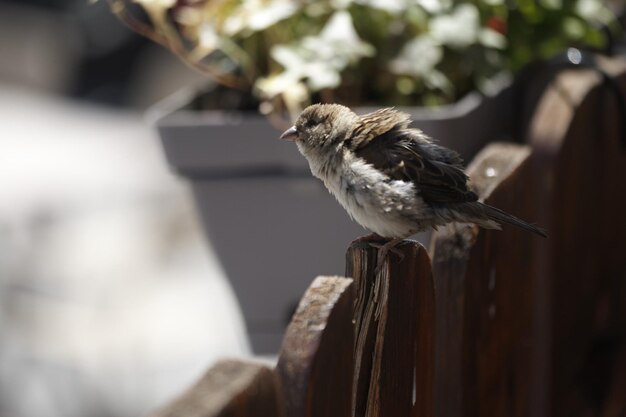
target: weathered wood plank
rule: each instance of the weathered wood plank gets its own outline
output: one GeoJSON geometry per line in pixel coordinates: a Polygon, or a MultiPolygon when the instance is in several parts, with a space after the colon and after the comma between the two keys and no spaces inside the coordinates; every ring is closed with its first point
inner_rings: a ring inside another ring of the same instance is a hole
{"type": "MultiPolygon", "coordinates": [[[[620,379],[611,375],[626,341],[626,256],[626,217],[623,212],[626,202],[626,151],[620,142],[620,121],[626,116],[619,114],[614,96],[602,83],[602,77],[593,70],[569,70],[559,75],[545,92],[529,130],[528,140],[533,148],[533,181],[537,194],[544,197],[540,200],[541,223],[551,230],[551,240],[538,254],[538,275],[547,324],[545,331],[552,339],[546,361],[551,394],[542,416],[600,416],[607,396],[613,390],[611,381],[620,379]]],[[[622,91],[626,91],[626,59],[613,59],[600,65],[618,79],[622,91]]],[[[626,394],[620,404],[613,403],[615,407],[626,407],[626,394]]]]}
{"type": "Polygon", "coordinates": [[[232,360],[224,360],[219,362],[214,366],[192,387],[169,405],[154,413],[151,417],[247,417],[255,415],[282,416],[277,385],[277,380],[272,370],[261,364],[232,360]]]}
{"type": "MultiPolygon", "coordinates": [[[[531,385],[541,381],[534,381],[530,372],[533,360],[532,327],[532,308],[533,282],[528,262],[534,241],[540,239],[529,233],[504,224],[502,231],[479,231],[477,226],[465,224],[451,224],[434,233],[431,247],[437,306],[436,416],[440,417],[457,416],[522,416],[529,415],[531,385]]],[[[478,154],[467,169],[474,187],[484,201],[527,220],[533,220],[531,193],[526,187],[525,180],[528,170],[529,147],[511,144],[492,144],[478,154]]]]}
{"type": "MultiPolygon", "coordinates": [[[[613,395],[623,376],[616,370],[626,338],[626,243],[626,217],[622,214],[626,201],[626,153],[619,141],[620,126],[614,96],[599,86],[602,78],[595,70],[576,70],[559,73],[539,101],[528,132],[532,153],[487,197],[487,202],[549,229],[550,240],[537,239],[509,227],[502,232],[480,231],[468,225],[453,225],[434,234],[433,255],[437,300],[437,416],[468,416],[529,415],[536,417],[559,416],[600,416],[603,408],[621,410],[626,397],[613,395]]],[[[606,67],[617,75],[626,92],[626,60],[613,60],[606,67]]],[[[484,155],[468,168],[482,196],[488,189],[482,188],[476,164],[484,155]]]]}
{"type": "Polygon", "coordinates": [[[287,329],[281,350],[276,371],[283,387],[286,417],[324,417],[328,416],[351,417],[353,365],[354,326],[352,322],[352,311],[354,300],[352,279],[337,277],[317,277],[303,297],[295,314],[287,329]]]}
{"type": "Polygon", "coordinates": [[[379,273],[375,274],[377,249],[364,242],[355,241],[347,252],[347,275],[354,277],[358,299],[355,305],[355,320],[357,331],[355,350],[355,385],[354,416],[380,417],[433,416],[434,316],[435,312],[433,283],[429,258],[424,248],[416,242],[406,241],[397,247],[405,254],[401,262],[397,255],[390,255],[379,273]]]}

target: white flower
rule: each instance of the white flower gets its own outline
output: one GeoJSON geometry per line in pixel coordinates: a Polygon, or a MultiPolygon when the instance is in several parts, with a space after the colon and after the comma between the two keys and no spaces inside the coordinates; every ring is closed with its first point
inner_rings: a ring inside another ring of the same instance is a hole
{"type": "Polygon", "coordinates": [[[480,42],[483,46],[490,48],[499,49],[504,49],[507,44],[507,40],[505,36],[498,32],[492,29],[488,28],[483,28],[480,32],[479,36],[480,42]]]}
{"type": "Polygon", "coordinates": [[[285,45],[276,45],[271,49],[270,54],[274,60],[280,64],[286,69],[299,66],[304,64],[303,60],[300,55],[294,47],[285,45]]]}
{"type": "Polygon", "coordinates": [[[304,38],[302,43],[303,47],[310,50],[316,56],[318,61],[332,61],[335,68],[340,69],[345,68],[348,64],[366,56],[371,56],[375,52],[373,47],[360,39],[354,28],[351,16],[347,11],[339,11],[334,13],[318,36],[313,36],[304,38]]]}
{"type": "Polygon", "coordinates": [[[350,64],[357,61],[363,57],[374,55],[374,48],[360,39],[354,28],[351,16],[347,11],[337,11],[331,17],[319,35],[304,38],[301,45],[308,54],[307,64],[309,68],[307,72],[307,76],[310,87],[315,91],[324,88],[335,88],[341,83],[340,72],[350,64]]]}
{"type": "Polygon", "coordinates": [[[200,26],[199,31],[199,46],[203,49],[207,51],[212,51],[218,48],[219,42],[219,37],[217,34],[213,25],[207,22],[205,22],[200,26]]]}
{"type": "Polygon", "coordinates": [[[172,7],[176,4],[176,0],[134,0],[134,2],[140,4],[143,9],[145,10],[152,20],[158,22],[162,20],[167,10],[172,7]]]}
{"type": "Polygon", "coordinates": [[[281,73],[258,79],[255,84],[255,88],[259,90],[262,96],[271,98],[281,94],[284,92],[296,87],[301,84],[297,73],[296,73],[286,71],[281,73]]]}
{"type": "Polygon", "coordinates": [[[433,70],[424,77],[424,81],[427,86],[432,89],[438,89],[448,94],[453,94],[454,90],[454,87],[448,78],[444,74],[437,70],[433,70]]]}
{"type": "Polygon", "coordinates": [[[339,70],[322,62],[315,62],[310,64],[310,69],[307,75],[307,83],[312,91],[318,91],[325,88],[335,88],[339,86],[341,82],[341,76],[339,70]]]}
{"type": "Polygon", "coordinates": [[[283,91],[282,97],[287,108],[290,114],[294,116],[300,114],[303,109],[304,105],[309,101],[310,94],[306,86],[302,82],[298,82],[287,89],[283,91]]]}
{"type": "Polygon", "coordinates": [[[313,55],[310,50],[306,50],[299,45],[278,45],[271,49],[272,58],[281,65],[285,69],[283,72],[260,79],[256,82],[255,87],[266,97],[274,97],[281,94],[285,94],[305,79],[311,91],[316,91],[325,88],[333,88],[339,85],[341,79],[338,71],[332,66],[330,62],[319,61],[315,61],[313,55]]]}
{"type": "Polygon", "coordinates": [[[265,93],[270,97],[283,93],[294,84],[300,82],[300,80],[306,80],[309,86],[312,91],[317,91],[324,88],[333,88],[338,86],[341,80],[339,69],[334,66],[337,60],[317,60],[314,52],[299,45],[277,45],[271,51],[272,58],[286,69],[283,72],[262,80],[257,84],[257,88],[265,93]]]}
{"type": "Polygon", "coordinates": [[[340,47],[345,50],[352,50],[351,54],[355,56],[368,56],[374,53],[373,47],[360,39],[354,28],[353,22],[350,14],[346,11],[338,11],[333,14],[319,34],[319,38],[340,47]]]}
{"type": "Polygon", "coordinates": [[[398,56],[390,64],[391,71],[398,74],[404,74],[413,76],[422,79],[429,88],[442,90],[447,93],[451,93],[454,88],[446,76],[435,68],[441,60],[443,56],[443,47],[426,35],[422,35],[413,39],[405,45],[398,56]]]}
{"type": "Polygon", "coordinates": [[[398,56],[390,64],[391,69],[394,73],[413,75],[422,77],[426,74],[430,73],[441,60],[443,56],[443,52],[442,47],[427,36],[419,36],[406,43],[398,56]]]}
{"type": "Polygon", "coordinates": [[[434,17],[431,21],[429,28],[431,37],[442,44],[455,48],[464,48],[477,42],[480,26],[479,13],[476,7],[471,4],[462,4],[457,6],[452,14],[448,15],[441,15],[434,17]]]}
{"type": "Polygon", "coordinates": [[[234,35],[245,30],[260,31],[269,27],[280,21],[293,15],[298,9],[297,3],[290,0],[273,0],[269,1],[257,0],[246,0],[226,19],[223,30],[226,35],[234,35]]]}
{"type": "Polygon", "coordinates": [[[320,33],[320,36],[328,40],[344,40],[349,43],[359,42],[360,41],[354,28],[351,16],[347,11],[343,10],[334,13],[328,21],[320,33]]]}
{"type": "Polygon", "coordinates": [[[341,71],[350,64],[366,56],[371,56],[374,52],[373,47],[360,39],[354,28],[350,13],[342,10],[333,14],[319,35],[306,37],[299,42],[289,45],[275,45],[270,52],[273,59],[283,67],[285,71],[256,84],[258,88],[271,96],[281,93],[280,89],[287,88],[288,83],[304,80],[311,91],[316,91],[326,88],[335,88],[341,84],[341,71]]]}
{"type": "Polygon", "coordinates": [[[288,45],[276,45],[270,51],[272,58],[284,68],[283,72],[261,79],[254,86],[267,97],[282,95],[286,99],[289,91],[305,81],[309,91],[318,91],[325,88],[335,88],[341,84],[341,71],[354,62],[365,56],[371,56],[374,52],[373,47],[360,39],[354,28],[350,14],[343,9],[334,13],[318,35],[306,37],[299,42],[288,45]]]}
{"type": "Polygon", "coordinates": [[[153,8],[168,9],[172,7],[176,4],[176,0],[134,0],[135,3],[137,3],[146,8],[153,8]]]}
{"type": "Polygon", "coordinates": [[[607,24],[612,21],[614,17],[612,13],[605,5],[602,1],[596,0],[578,0],[576,6],[576,10],[577,14],[585,19],[594,19],[605,24],[607,24]]]}
{"type": "Polygon", "coordinates": [[[296,4],[291,1],[275,1],[254,12],[248,21],[250,29],[256,31],[260,31],[292,15],[297,9],[296,4]]]}
{"type": "Polygon", "coordinates": [[[417,4],[423,8],[423,9],[432,14],[437,14],[447,10],[451,8],[452,4],[452,0],[416,0],[417,4]]]}

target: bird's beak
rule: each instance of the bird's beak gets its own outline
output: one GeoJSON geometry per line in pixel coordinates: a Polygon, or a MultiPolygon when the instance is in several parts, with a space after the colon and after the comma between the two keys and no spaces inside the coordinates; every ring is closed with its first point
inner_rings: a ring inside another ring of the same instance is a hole
{"type": "Polygon", "coordinates": [[[295,126],[292,126],[283,133],[280,137],[280,139],[290,141],[294,141],[298,139],[298,134],[295,126]]]}

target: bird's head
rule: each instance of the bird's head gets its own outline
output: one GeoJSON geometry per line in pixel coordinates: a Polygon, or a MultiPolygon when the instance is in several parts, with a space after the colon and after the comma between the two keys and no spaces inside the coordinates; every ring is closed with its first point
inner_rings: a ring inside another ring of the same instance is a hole
{"type": "Polygon", "coordinates": [[[297,119],[295,125],[283,133],[280,138],[282,139],[296,142],[302,153],[319,152],[340,146],[346,138],[348,138],[356,123],[358,116],[348,108],[344,106],[336,104],[314,104],[304,109],[297,119]]]}

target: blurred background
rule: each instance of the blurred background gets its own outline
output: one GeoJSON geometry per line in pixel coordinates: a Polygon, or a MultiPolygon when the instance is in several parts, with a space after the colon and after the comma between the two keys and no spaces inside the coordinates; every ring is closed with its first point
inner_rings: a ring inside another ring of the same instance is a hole
{"type": "MultiPolygon", "coordinates": [[[[295,148],[276,141],[277,116],[294,115],[311,101],[334,101],[356,106],[377,105],[418,106],[412,117],[423,130],[469,158],[486,143],[511,133],[517,110],[512,79],[529,64],[556,56],[582,58],[577,46],[604,53],[622,52],[622,24],[599,0],[506,2],[493,0],[479,2],[371,0],[205,2],[200,0],[155,0],[111,1],[145,11],[131,26],[151,19],[164,24],[155,40],[189,49],[178,53],[198,68],[224,70],[223,79],[159,122],[168,160],[145,113],[148,107],[182,88],[204,90],[208,78],[190,69],[165,48],[132,32],[114,16],[107,2],[82,0],[0,0],[0,417],[142,416],[190,386],[217,358],[246,356],[277,351],[284,327],[311,276],[342,273],[345,245],[361,233],[310,172],[295,148]],[[227,112],[209,117],[197,108],[232,108],[254,110],[245,124],[227,112]],[[211,143],[223,142],[222,153],[186,126],[202,125],[218,129],[211,143]],[[420,106],[437,106],[456,103],[447,119],[420,106]],[[197,214],[213,227],[213,248],[205,236],[197,214]],[[168,162],[193,183],[196,206],[189,185],[168,169],[168,162]],[[248,337],[232,288],[238,292],[250,332],[248,337]],[[235,95],[220,87],[243,84],[247,93],[235,95]],[[235,179],[252,179],[252,185],[231,181],[214,168],[221,167],[235,179]],[[217,25],[204,12],[222,4],[217,25]],[[302,222],[303,210],[315,221],[302,222]],[[297,235],[308,237],[289,245],[297,235]]],[[[623,1],[606,2],[621,13],[623,1]]]]}
{"type": "Polygon", "coordinates": [[[227,282],[199,228],[187,188],[169,172],[155,134],[144,120],[144,108],[183,86],[203,84],[204,78],[189,70],[168,52],[131,32],[112,15],[105,1],[92,4],[83,0],[1,0],[0,5],[0,416],[22,417],[59,416],[139,416],[164,403],[193,382],[217,357],[249,355],[241,317],[227,282]]]}

